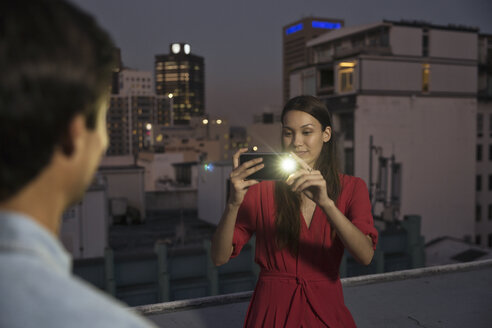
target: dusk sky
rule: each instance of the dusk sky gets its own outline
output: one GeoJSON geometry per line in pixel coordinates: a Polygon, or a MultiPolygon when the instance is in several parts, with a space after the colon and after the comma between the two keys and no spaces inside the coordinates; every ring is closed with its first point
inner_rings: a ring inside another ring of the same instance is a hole
{"type": "Polygon", "coordinates": [[[131,68],[153,71],[154,55],[169,53],[169,44],[175,42],[191,43],[192,53],[205,57],[206,95],[206,111],[212,117],[219,116],[227,119],[234,125],[242,125],[252,122],[253,114],[280,110],[282,103],[282,27],[305,16],[312,16],[345,19],[345,27],[387,20],[422,20],[435,24],[444,25],[451,24],[478,27],[481,33],[492,33],[492,0],[416,0],[410,1],[388,0],[352,0],[338,1],[316,0],[271,0],[236,1],[232,0],[188,0],[174,1],[152,0],[71,0],[95,17],[111,34],[117,46],[121,48],[124,65],[131,68]]]}

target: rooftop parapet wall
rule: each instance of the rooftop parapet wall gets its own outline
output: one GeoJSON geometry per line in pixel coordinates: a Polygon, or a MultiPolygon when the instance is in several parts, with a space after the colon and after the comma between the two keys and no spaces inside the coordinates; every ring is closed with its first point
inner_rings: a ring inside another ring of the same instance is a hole
{"type": "MultiPolygon", "coordinates": [[[[492,294],[492,260],[433,267],[342,279],[346,304],[351,311],[358,326],[365,327],[489,327],[491,306],[489,301],[492,294]]],[[[162,327],[242,327],[251,292],[240,293],[150,305],[133,308],[162,327]]]]}

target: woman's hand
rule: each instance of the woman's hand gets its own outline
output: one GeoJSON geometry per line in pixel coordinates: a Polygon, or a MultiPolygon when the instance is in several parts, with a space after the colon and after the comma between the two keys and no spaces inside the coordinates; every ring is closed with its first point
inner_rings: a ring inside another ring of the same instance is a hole
{"type": "Polygon", "coordinates": [[[297,171],[289,176],[286,182],[291,188],[292,191],[297,192],[301,192],[320,206],[329,206],[333,201],[328,196],[326,182],[320,171],[311,169],[311,167],[295,154],[292,154],[293,158],[300,164],[301,168],[297,171]]]}
{"type": "Polygon", "coordinates": [[[246,162],[239,166],[239,158],[241,154],[247,152],[248,148],[240,148],[233,156],[233,170],[230,175],[231,185],[230,191],[230,195],[228,203],[232,205],[239,206],[242,202],[246,193],[247,189],[251,186],[256,184],[260,182],[256,180],[244,180],[249,176],[254,173],[260,170],[264,167],[264,164],[260,164],[263,159],[261,158],[257,158],[246,162]]]}

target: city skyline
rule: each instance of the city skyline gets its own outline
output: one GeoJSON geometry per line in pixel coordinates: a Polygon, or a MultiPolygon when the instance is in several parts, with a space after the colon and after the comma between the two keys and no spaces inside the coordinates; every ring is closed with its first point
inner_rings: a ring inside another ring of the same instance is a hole
{"type": "Polygon", "coordinates": [[[319,16],[344,19],[347,27],[384,20],[421,20],[440,25],[454,24],[478,27],[481,33],[492,33],[492,21],[488,15],[492,10],[492,4],[484,0],[465,1],[461,0],[429,2],[420,0],[409,3],[400,3],[384,0],[379,0],[368,3],[354,0],[341,3],[331,3],[313,0],[301,2],[289,1],[234,3],[223,1],[187,1],[171,3],[154,0],[137,3],[126,0],[119,1],[71,0],[90,13],[108,30],[121,50],[124,66],[142,70],[153,71],[154,55],[168,52],[169,44],[175,42],[190,42],[192,53],[205,57],[206,73],[206,113],[226,118],[234,125],[251,123],[253,115],[269,110],[278,111],[282,105],[282,27],[305,16],[319,16]]]}

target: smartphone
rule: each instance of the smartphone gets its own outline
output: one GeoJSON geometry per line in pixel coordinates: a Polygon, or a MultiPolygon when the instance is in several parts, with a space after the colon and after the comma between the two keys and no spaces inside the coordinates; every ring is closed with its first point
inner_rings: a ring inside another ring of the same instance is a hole
{"type": "Polygon", "coordinates": [[[287,179],[289,175],[295,172],[299,167],[299,165],[295,159],[288,153],[262,153],[254,152],[252,153],[245,153],[241,154],[239,159],[240,165],[248,161],[261,157],[264,161],[260,162],[265,165],[262,169],[252,174],[245,179],[250,180],[283,180],[287,179]]]}

